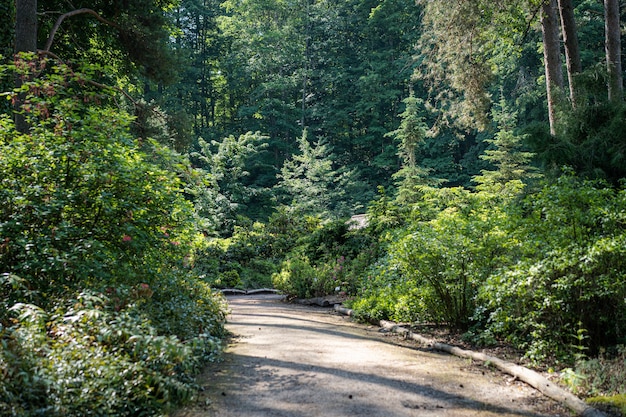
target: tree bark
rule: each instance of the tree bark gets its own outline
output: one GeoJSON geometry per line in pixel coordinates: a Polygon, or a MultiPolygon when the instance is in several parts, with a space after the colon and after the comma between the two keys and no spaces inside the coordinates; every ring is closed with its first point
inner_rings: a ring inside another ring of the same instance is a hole
{"type": "Polygon", "coordinates": [[[563,76],[561,66],[558,19],[556,11],[557,7],[557,0],[550,0],[543,4],[541,15],[541,22],[543,42],[543,49],[547,96],[548,106],[548,112],[550,127],[550,134],[556,135],[556,103],[558,100],[558,96],[563,87],[563,76]]]}
{"type": "Polygon", "coordinates": [[[565,48],[566,62],[572,107],[576,108],[578,99],[576,80],[576,75],[582,71],[582,66],[580,57],[580,53],[577,35],[577,31],[572,0],[558,0],[559,12],[560,12],[562,32],[565,48]]]}
{"type": "Polygon", "coordinates": [[[605,22],[605,48],[608,74],[609,78],[608,83],[608,97],[610,101],[619,102],[623,100],[623,82],[621,56],[620,14],[619,4],[619,0],[604,0],[605,22]]]}
{"type": "Polygon", "coordinates": [[[15,38],[15,53],[26,52],[36,52],[37,48],[37,0],[16,0],[16,15],[15,38]]]}
{"type": "MultiPolygon", "coordinates": [[[[24,52],[31,52],[35,53],[37,50],[37,0],[16,0],[15,40],[14,49],[16,54],[24,52]]],[[[21,109],[24,98],[22,94],[20,94],[14,104],[15,114],[14,118],[17,132],[28,133],[30,126],[21,112],[21,109]]],[[[20,77],[16,75],[15,82],[15,87],[20,88],[23,81],[20,77]]]]}

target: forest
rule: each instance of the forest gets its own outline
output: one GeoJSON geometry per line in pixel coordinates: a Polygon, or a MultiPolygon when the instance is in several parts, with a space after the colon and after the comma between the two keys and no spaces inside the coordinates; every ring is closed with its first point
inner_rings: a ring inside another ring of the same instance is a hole
{"type": "Polygon", "coordinates": [[[455,330],[473,347],[507,345],[519,350],[526,365],[554,373],[559,383],[585,398],[597,397],[623,403],[626,392],[626,110],[623,94],[622,39],[626,6],[617,0],[91,0],[20,0],[0,3],[0,416],[83,416],[87,409],[100,416],[163,415],[194,398],[194,376],[221,353],[227,307],[220,288],[276,288],[292,299],[336,295],[363,321],[386,319],[403,323],[436,325],[455,330]]]}

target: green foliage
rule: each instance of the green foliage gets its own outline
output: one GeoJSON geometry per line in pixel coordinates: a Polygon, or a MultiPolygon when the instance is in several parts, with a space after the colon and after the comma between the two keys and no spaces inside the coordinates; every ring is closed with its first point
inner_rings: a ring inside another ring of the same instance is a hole
{"type": "Polygon", "coordinates": [[[206,247],[199,251],[195,260],[195,268],[205,281],[217,288],[224,288],[230,286],[248,288],[264,288],[272,286],[271,275],[279,269],[281,263],[292,249],[298,245],[299,240],[313,232],[319,226],[319,218],[297,216],[284,207],[278,209],[270,218],[267,224],[256,222],[241,222],[242,226],[236,226],[233,235],[229,238],[219,238],[211,239],[206,247]],[[238,281],[235,274],[239,277],[238,281]]]}
{"type": "Polygon", "coordinates": [[[515,233],[522,243],[518,253],[519,258],[516,264],[489,277],[481,292],[484,305],[489,315],[488,329],[524,348],[532,359],[541,361],[549,357],[560,358],[573,356],[579,349],[572,344],[571,335],[581,328],[588,332],[587,346],[592,354],[600,348],[620,341],[625,335],[626,317],[622,313],[626,289],[624,277],[624,251],[626,240],[624,232],[624,191],[616,191],[601,183],[581,180],[571,175],[563,175],[556,184],[546,186],[540,193],[529,196],[525,204],[526,215],[515,233]]]}
{"type": "MultiPolygon", "coordinates": [[[[506,227],[508,216],[499,206],[500,201],[494,196],[484,193],[474,193],[459,188],[455,189],[424,189],[420,203],[413,205],[413,212],[407,220],[406,226],[388,234],[386,250],[388,255],[380,265],[369,272],[363,291],[358,292],[366,300],[356,300],[354,306],[364,316],[387,315],[391,318],[422,322],[435,321],[466,329],[476,307],[476,295],[482,283],[495,269],[504,265],[507,261],[506,255],[511,246],[506,227]],[[381,300],[379,307],[376,299],[379,292],[381,300]],[[374,312],[368,314],[367,309],[372,308],[374,312]]],[[[372,218],[373,225],[378,222],[372,218]]]]}
{"type": "Polygon", "coordinates": [[[571,166],[578,174],[591,179],[596,178],[606,179],[615,185],[626,175],[626,148],[624,147],[623,134],[626,128],[626,106],[618,104],[609,103],[603,99],[599,99],[596,103],[580,106],[576,109],[563,115],[560,129],[555,137],[541,136],[531,142],[534,150],[548,167],[571,166]]]}
{"type": "Polygon", "coordinates": [[[205,179],[197,186],[188,190],[194,197],[196,209],[196,213],[208,222],[207,231],[216,231],[223,236],[231,235],[237,222],[239,214],[254,195],[260,193],[256,188],[244,185],[246,178],[249,174],[246,170],[246,163],[249,158],[260,151],[264,147],[266,138],[258,133],[249,132],[236,138],[231,135],[220,142],[214,141],[210,143],[200,139],[198,141],[199,151],[190,153],[191,160],[201,170],[205,179]]]}
{"type": "MultiPolygon", "coordinates": [[[[176,59],[169,41],[170,29],[173,22],[167,12],[178,2],[167,0],[142,0],[130,2],[118,2],[114,4],[104,1],[94,1],[85,6],[97,12],[101,18],[111,23],[105,23],[86,13],[74,15],[64,20],[54,40],[52,51],[66,61],[84,61],[109,66],[109,73],[114,73],[127,82],[129,78],[140,74],[158,82],[172,81],[176,76],[176,59]]],[[[43,38],[39,38],[39,46],[43,47],[60,13],[68,13],[82,7],[57,0],[38,0],[38,31],[43,38]]]]}
{"type": "Polygon", "coordinates": [[[312,266],[306,258],[294,258],[284,261],[280,272],[276,273],[272,276],[272,281],[275,288],[283,292],[289,296],[303,299],[325,295],[333,291],[329,288],[328,281],[324,279],[325,271],[319,269],[312,266]]]}
{"type": "Polygon", "coordinates": [[[522,151],[524,136],[515,135],[514,129],[517,124],[517,114],[511,112],[503,98],[499,101],[500,108],[492,111],[494,120],[498,128],[494,138],[486,141],[492,145],[492,149],[486,149],[480,158],[489,162],[494,166],[496,170],[482,170],[480,175],[473,178],[478,184],[478,189],[489,190],[497,192],[505,188],[506,184],[515,181],[521,184],[527,181],[540,176],[529,164],[533,157],[533,153],[522,151]]]}
{"type": "Polygon", "coordinates": [[[416,285],[415,281],[406,277],[391,256],[387,255],[371,265],[365,270],[359,282],[360,286],[354,299],[349,301],[348,305],[353,309],[356,317],[363,320],[393,320],[399,322],[413,322],[420,321],[430,313],[422,301],[423,289],[416,285]]]}
{"type": "Polygon", "coordinates": [[[352,174],[333,169],[330,151],[326,143],[320,142],[311,144],[307,138],[306,129],[299,140],[300,155],[293,155],[291,159],[286,160],[279,175],[280,182],[276,187],[286,195],[285,200],[290,206],[303,215],[319,215],[333,218],[345,216],[348,207],[338,204],[341,200],[352,174]]]}
{"type": "Polygon", "coordinates": [[[36,289],[39,301],[85,286],[101,287],[113,284],[153,283],[163,268],[180,264],[190,250],[195,234],[192,221],[192,207],[180,196],[181,184],[174,172],[169,172],[149,160],[161,149],[152,143],[153,155],[144,155],[128,132],[130,118],[105,106],[84,106],[81,101],[101,100],[95,92],[80,86],[86,82],[85,77],[60,65],[46,71],[36,79],[25,85],[28,92],[24,108],[32,129],[28,135],[17,134],[11,121],[5,117],[0,121],[0,168],[3,172],[0,194],[5,203],[0,210],[0,234],[5,242],[0,257],[0,270],[19,276],[36,289]]]}
{"type": "Polygon", "coordinates": [[[568,363],[596,354],[601,348],[623,342],[626,333],[624,307],[626,288],[623,275],[626,241],[624,232],[625,194],[600,182],[586,181],[566,172],[555,182],[545,182],[542,188],[523,196],[518,181],[509,181],[496,193],[489,191],[472,192],[464,189],[423,189],[420,201],[404,208],[383,198],[371,206],[369,214],[370,232],[378,230],[379,242],[387,255],[369,263],[360,276],[356,298],[351,303],[357,315],[366,319],[388,318],[402,321],[441,322],[466,329],[471,326],[470,339],[483,343],[504,340],[525,351],[528,358],[540,364],[548,360],[568,363]]]}
{"type": "Polygon", "coordinates": [[[319,225],[314,229],[301,235],[288,254],[279,271],[273,275],[273,282],[276,287],[290,296],[301,298],[314,297],[335,294],[346,296],[352,296],[357,293],[359,280],[364,272],[379,254],[379,246],[369,233],[363,230],[352,230],[348,222],[341,220],[335,220],[319,225]]]}
{"type": "Polygon", "coordinates": [[[574,367],[565,369],[562,373],[561,378],[573,392],[584,397],[595,396],[601,396],[624,395],[626,391],[626,349],[624,345],[619,345],[614,348],[601,352],[599,356],[595,358],[584,358],[577,360],[574,367]]]}
{"type": "Polygon", "coordinates": [[[219,339],[209,333],[197,333],[184,343],[178,337],[160,335],[143,310],[153,293],[149,286],[140,286],[127,290],[118,289],[115,295],[107,296],[84,293],[59,305],[50,314],[32,304],[16,304],[11,310],[16,315],[12,326],[0,331],[0,372],[7,377],[0,386],[0,414],[7,415],[36,416],[81,416],[87,413],[102,416],[160,415],[161,412],[190,399],[195,391],[190,376],[198,372],[203,361],[214,356],[219,350],[219,339]],[[119,297],[124,291],[130,303],[123,311],[119,311],[119,297]]]}
{"type": "MultiPolygon", "coordinates": [[[[131,117],[109,106],[112,95],[91,82],[90,74],[45,61],[21,59],[14,66],[2,67],[0,73],[11,79],[15,70],[25,80],[21,88],[22,111],[31,129],[26,133],[18,133],[7,115],[0,116],[0,200],[0,345],[0,374],[8,377],[0,381],[0,414],[31,416],[130,415],[161,415],[163,411],[190,399],[195,389],[191,376],[219,351],[219,339],[224,333],[224,304],[189,268],[199,239],[192,204],[184,199],[182,179],[193,173],[185,159],[148,138],[135,139],[130,132],[131,117]]],[[[5,96],[16,99],[14,91],[5,96]]]]}
{"type": "Polygon", "coordinates": [[[402,101],[406,106],[404,112],[400,114],[401,121],[398,129],[386,134],[386,136],[391,136],[399,142],[398,149],[398,154],[403,162],[403,166],[393,177],[397,180],[398,194],[398,201],[410,203],[419,199],[419,187],[426,185],[435,185],[438,181],[428,178],[429,170],[419,166],[417,163],[417,152],[419,148],[423,146],[428,132],[428,128],[422,115],[423,100],[416,98],[412,91],[410,96],[402,101]]]}

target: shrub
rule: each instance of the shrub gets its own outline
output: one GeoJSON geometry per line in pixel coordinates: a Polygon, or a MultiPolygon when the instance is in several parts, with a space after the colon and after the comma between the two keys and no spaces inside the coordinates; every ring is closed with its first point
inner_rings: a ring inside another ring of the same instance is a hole
{"type": "Polygon", "coordinates": [[[212,359],[219,349],[219,339],[224,333],[224,306],[220,298],[189,269],[199,237],[191,204],[184,199],[181,179],[190,172],[188,161],[145,137],[135,140],[129,132],[130,117],[105,103],[111,98],[90,88],[89,77],[62,65],[49,65],[48,61],[18,62],[18,67],[36,70],[38,75],[24,76],[22,109],[30,127],[29,133],[19,133],[8,115],[0,116],[0,268],[0,388],[0,414],[31,416],[128,415],[156,415],[190,398],[195,389],[190,379],[204,361],[212,359]]]}
{"type": "Polygon", "coordinates": [[[576,362],[574,368],[568,368],[562,374],[562,381],[566,383],[574,393],[587,397],[592,396],[600,396],[621,395],[626,394],[626,346],[619,345],[607,351],[603,351],[597,358],[582,358],[576,362]]]}
{"type": "Polygon", "coordinates": [[[602,347],[621,342],[626,334],[626,274],[626,235],[625,230],[626,192],[614,190],[601,183],[581,180],[568,174],[560,178],[556,184],[546,186],[540,193],[530,196],[525,205],[526,215],[517,231],[520,241],[519,262],[492,275],[487,281],[481,294],[481,303],[488,314],[488,328],[495,334],[506,338],[518,346],[526,349],[530,358],[539,362],[548,358],[570,360],[577,354],[571,337],[581,328],[588,333],[587,346],[593,355],[602,347]]]}
{"type": "Polygon", "coordinates": [[[85,287],[99,288],[119,285],[154,284],[165,270],[181,265],[190,253],[196,236],[192,206],[182,196],[182,185],[175,172],[163,168],[160,164],[166,161],[172,165],[184,165],[184,161],[159,145],[146,139],[136,142],[129,132],[130,117],[101,103],[97,106],[88,104],[105,99],[86,88],[86,77],[64,66],[45,67],[41,75],[25,85],[27,99],[24,107],[31,129],[27,135],[17,132],[13,123],[6,115],[0,117],[0,200],[4,202],[0,207],[0,272],[19,277],[32,289],[32,301],[44,308],[47,301],[85,287]]]}
{"type": "Polygon", "coordinates": [[[272,280],[274,287],[291,297],[304,298],[314,297],[327,294],[324,290],[324,284],[321,278],[318,270],[309,264],[308,259],[296,257],[287,260],[283,262],[281,270],[273,275],[272,280]]]}
{"type": "Polygon", "coordinates": [[[219,350],[219,339],[208,333],[197,334],[184,343],[178,337],[161,335],[142,311],[150,293],[143,286],[134,291],[126,291],[135,303],[118,312],[119,301],[105,296],[86,293],[57,307],[51,314],[31,304],[17,304],[11,309],[15,314],[15,323],[0,333],[0,371],[7,377],[0,387],[0,414],[28,416],[78,416],[91,415],[110,416],[160,415],[162,411],[188,400],[196,392],[191,377],[206,359],[214,357],[219,350]]]}
{"type": "Polygon", "coordinates": [[[390,245],[389,250],[392,257],[402,270],[407,279],[415,289],[409,292],[419,295],[422,305],[428,313],[428,318],[462,328],[467,328],[476,307],[475,300],[479,288],[486,278],[498,267],[502,267],[506,261],[506,250],[511,245],[505,229],[507,214],[499,210],[496,199],[485,193],[472,193],[459,189],[446,191],[444,196],[449,199],[452,194],[452,204],[448,204],[431,220],[416,222],[411,228],[408,234],[390,245]]]}

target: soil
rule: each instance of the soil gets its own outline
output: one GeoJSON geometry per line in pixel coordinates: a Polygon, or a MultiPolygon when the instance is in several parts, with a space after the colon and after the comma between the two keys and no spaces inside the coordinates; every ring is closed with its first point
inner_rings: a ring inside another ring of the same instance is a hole
{"type": "Polygon", "coordinates": [[[379,417],[414,416],[470,416],[475,417],[498,416],[570,416],[569,412],[534,389],[508,376],[476,363],[427,349],[391,334],[379,332],[378,327],[358,324],[330,309],[286,303],[278,295],[228,296],[231,311],[227,328],[233,335],[220,361],[208,367],[199,379],[202,389],[198,398],[191,406],[173,413],[171,417],[317,417],[375,416],[379,417]]]}

